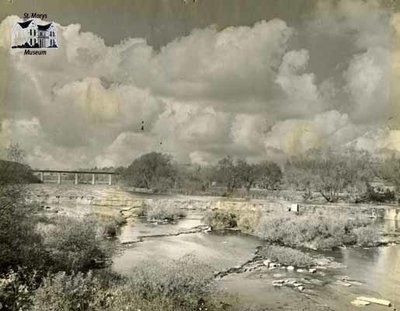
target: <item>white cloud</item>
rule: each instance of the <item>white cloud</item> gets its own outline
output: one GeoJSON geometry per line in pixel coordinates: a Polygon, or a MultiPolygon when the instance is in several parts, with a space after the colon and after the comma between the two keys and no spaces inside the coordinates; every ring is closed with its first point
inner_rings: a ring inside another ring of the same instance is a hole
{"type": "Polygon", "coordinates": [[[379,131],[390,107],[388,85],[390,49],[386,32],[390,30],[385,13],[372,2],[342,1],[335,5],[321,4],[314,22],[307,28],[294,29],[281,20],[261,21],[250,27],[230,27],[219,31],[212,27],[194,30],[189,35],[176,39],[157,51],[147,44],[145,38],[128,38],[115,46],[107,46],[99,35],[82,31],[80,24],[58,26],[59,49],[49,51],[45,57],[26,57],[19,51],[9,49],[10,29],[18,17],[8,17],[0,23],[0,47],[11,68],[10,82],[4,90],[7,119],[1,120],[3,141],[16,140],[24,147],[33,166],[70,167],[125,165],[138,155],[151,151],[169,152],[179,160],[200,163],[213,162],[228,154],[253,160],[269,157],[279,159],[315,148],[353,144],[360,146],[371,146],[374,139],[388,139],[386,144],[374,144],[380,148],[397,148],[397,134],[384,131],[381,135],[367,135],[375,130],[379,131]],[[334,72],[323,72],[323,79],[314,71],[313,46],[325,43],[315,34],[317,30],[325,40],[335,37],[352,37],[346,58],[338,60],[334,72]],[[293,42],[300,30],[305,40],[294,49],[293,42]]]}

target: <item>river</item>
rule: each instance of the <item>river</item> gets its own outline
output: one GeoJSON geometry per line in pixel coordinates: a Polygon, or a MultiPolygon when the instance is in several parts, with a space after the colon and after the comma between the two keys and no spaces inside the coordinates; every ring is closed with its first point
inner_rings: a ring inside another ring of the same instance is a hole
{"type": "MultiPolygon", "coordinates": [[[[358,296],[369,296],[391,300],[393,305],[400,306],[400,245],[391,245],[386,247],[368,248],[345,248],[334,251],[319,253],[341,264],[336,269],[330,269],[313,274],[306,272],[289,272],[285,270],[278,270],[261,272],[255,271],[229,275],[217,281],[218,287],[230,293],[238,295],[242,303],[266,307],[273,310],[279,309],[288,310],[353,310],[357,308],[349,303],[358,296]],[[293,289],[285,287],[275,288],[271,284],[273,280],[278,278],[295,278],[305,283],[306,290],[300,293],[293,289]],[[345,277],[349,281],[345,283],[340,280],[345,277]]],[[[138,264],[155,260],[174,259],[190,254],[211,267],[215,271],[221,271],[234,266],[240,265],[253,257],[256,247],[262,245],[263,241],[251,236],[233,232],[224,234],[211,232],[184,234],[186,230],[201,224],[201,213],[189,213],[187,218],[180,221],[176,224],[158,225],[151,224],[141,221],[123,228],[120,238],[123,242],[141,240],[124,248],[113,260],[113,270],[128,276],[138,264]]],[[[368,310],[388,310],[388,308],[375,305],[369,305],[368,310]]],[[[382,223],[398,231],[397,223],[382,223]]]]}
{"type": "MultiPolygon", "coordinates": [[[[218,288],[239,296],[241,302],[265,307],[269,310],[357,310],[350,302],[356,297],[361,295],[387,299],[400,309],[400,244],[376,248],[345,248],[330,252],[318,253],[331,258],[342,266],[335,269],[322,270],[314,274],[309,273],[289,272],[285,270],[261,271],[254,271],[228,275],[216,281],[218,288]],[[287,287],[276,288],[271,285],[273,279],[294,278],[304,283],[305,289],[302,293],[287,287]],[[339,280],[345,275],[352,285],[348,288],[339,280]]],[[[202,212],[195,209],[188,213],[187,217],[175,224],[154,225],[140,220],[123,226],[119,239],[122,243],[133,242],[135,243],[123,245],[113,259],[113,269],[127,276],[143,261],[149,263],[155,260],[176,259],[188,254],[193,255],[216,271],[220,271],[242,264],[253,257],[256,247],[262,245],[263,241],[251,236],[233,232],[222,234],[212,232],[184,233],[201,224],[202,212]]],[[[141,197],[107,187],[89,187],[65,185],[32,185],[32,198],[36,198],[51,211],[64,215],[84,216],[93,213],[119,213],[121,207],[93,204],[92,197],[98,198],[99,202],[105,199],[120,197],[124,200],[141,197]]],[[[387,232],[400,232],[399,223],[394,221],[381,221],[376,224],[387,232]]],[[[369,305],[368,310],[392,310],[394,309],[369,305]]],[[[190,196],[184,200],[192,200],[190,196]]],[[[162,199],[171,197],[158,197],[162,199]]]]}

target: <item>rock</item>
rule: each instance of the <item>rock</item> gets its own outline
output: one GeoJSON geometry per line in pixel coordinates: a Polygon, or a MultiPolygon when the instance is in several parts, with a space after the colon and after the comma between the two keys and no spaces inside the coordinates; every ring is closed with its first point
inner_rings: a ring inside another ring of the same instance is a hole
{"type": "Polygon", "coordinates": [[[274,276],[272,277],[276,278],[280,278],[284,277],[284,274],[277,273],[272,275],[274,276]]]}
{"type": "Polygon", "coordinates": [[[296,271],[300,273],[302,273],[306,271],[303,269],[297,269],[296,271]]]}
{"type": "Polygon", "coordinates": [[[272,283],[273,286],[276,287],[282,287],[284,282],[284,280],[274,280],[272,283]]]}
{"type": "Polygon", "coordinates": [[[278,284],[282,284],[286,281],[281,279],[280,280],[276,280],[272,281],[273,284],[277,283],[278,284]]]}
{"type": "Polygon", "coordinates": [[[301,293],[304,289],[304,287],[302,286],[298,286],[300,287],[297,287],[300,292],[301,290],[301,293]]]}
{"type": "Polygon", "coordinates": [[[381,299],[379,299],[371,297],[359,296],[361,297],[357,297],[357,301],[358,300],[364,301],[381,305],[388,306],[388,307],[391,306],[391,302],[387,300],[381,299]]]}
{"type": "Polygon", "coordinates": [[[302,286],[302,283],[295,282],[294,281],[293,286],[298,287],[302,286]]]}
{"type": "Polygon", "coordinates": [[[346,287],[350,287],[353,285],[350,283],[339,280],[335,282],[338,284],[346,287]]]}
{"type": "Polygon", "coordinates": [[[271,262],[271,261],[267,259],[268,260],[264,260],[263,263],[264,265],[268,267],[271,262]]]}
{"type": "Polygon", "coordinates": [[[288,266],[286,269],[289,271],[294,271],[294,267],[292,266],[288,266]]]}
{"type": "Polygon", "coordinates": [[[267,269],[271,270],[275,270],[276,268],[277,267],[271,266],[267,269]]]}
{"type": "Polygon", "coordinates": [[[314,268],[310,268],[309,271],[311,273],[315,273],[317,270],[314,268]]]}
{"type": "Polygon", "coordinates": [[[356,306],[366,306],[370,304],[370,302],[356,299],[354,300],[350,303],[356,306]]]}

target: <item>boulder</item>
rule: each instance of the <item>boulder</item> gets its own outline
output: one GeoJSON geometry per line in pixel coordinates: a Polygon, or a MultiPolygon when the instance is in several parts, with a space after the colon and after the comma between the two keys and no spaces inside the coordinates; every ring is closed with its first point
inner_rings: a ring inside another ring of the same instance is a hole
{"type": "Polygon", "coordinates": [[[358,307],[361,306],[366,306],[370,304],[370,302],[360,300],[356,299],[354,300],[350,303],[358,307]]]}
{"type": "Polygon", "coordinates": [[[361,297],[357,297],[357,301],[358,300],[364,301],[381,305],[388,306],[388,307],[391,306],[391,302],[387,300],[381,299],[379,299],[371,297],[359,296],[361,297]]]}

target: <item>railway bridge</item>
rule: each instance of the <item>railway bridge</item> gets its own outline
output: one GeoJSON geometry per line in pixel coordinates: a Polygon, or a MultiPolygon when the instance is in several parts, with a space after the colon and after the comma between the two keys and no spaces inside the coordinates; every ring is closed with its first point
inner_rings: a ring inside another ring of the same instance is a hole
{"type": "Polygon", "coordinates": [[[56,182],[58,184],[62,184],[62,177],[64,177],[64,181],[72,181],[76,185],[80,183],[84,183],[82,180],[82,176],[90,176],[89,180],[85,178],[87,180],[85,183],[90,183],[95,186],[96,183],[101,183],[105,184],[112,185],[113,180],[112,175],[119,175],[115,172],[99,171],[91,171],[69,170],[46,170],[36,169],[31,171],[36,175],[38,175],[42,183],[49,182],[47,183],[53,182],[52,183],[56,182]],[[56,179],[50,178],[56,174],[56,179]],[[103,177],[102,181],[100,180],[99,176],[103,177]],[[104,176],[107,176],[106,180],[104,182],[104,176]]]}

